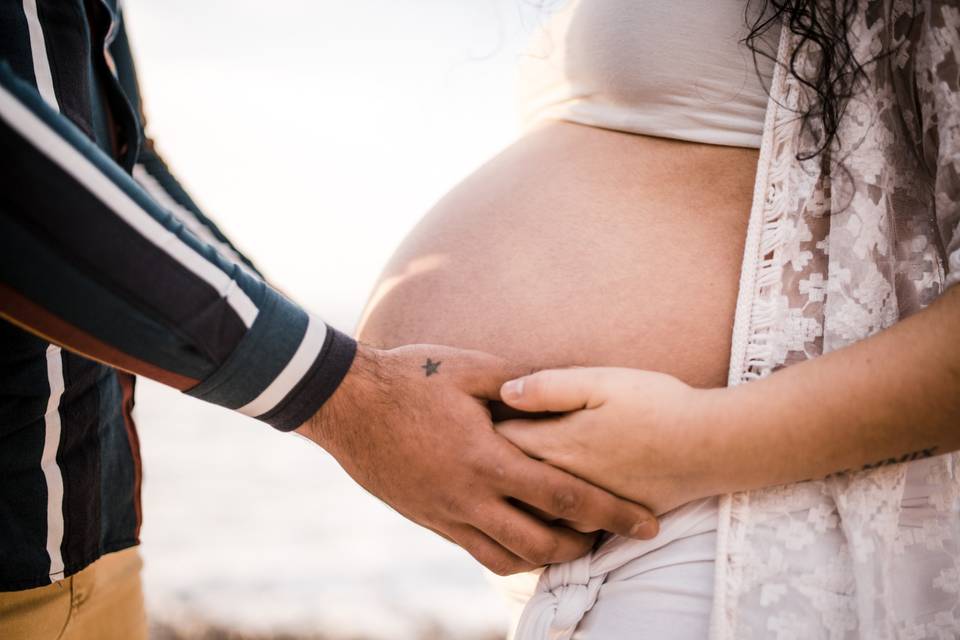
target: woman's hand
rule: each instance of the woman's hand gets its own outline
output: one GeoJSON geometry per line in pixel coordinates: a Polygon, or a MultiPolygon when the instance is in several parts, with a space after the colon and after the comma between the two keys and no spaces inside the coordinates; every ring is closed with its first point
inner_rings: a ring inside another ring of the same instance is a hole
{"type": "Polygon", "coordinates": [[[541,371],[506,383],[501,389],[502,400],[513,408],[529,412],[563,412],[555,417],[533,420],[519,419],[505,421],[496,426],[497,430],[526,453],[631,500],[644,504],[658,515],[694,499],[719,493],[717,482],[723,457],[717,448],[722,439],[712,427],[711,408],[713,397],[724,390],[702,390],[691,387],[669,375],[625,368],[573,368],[541,371]]]}

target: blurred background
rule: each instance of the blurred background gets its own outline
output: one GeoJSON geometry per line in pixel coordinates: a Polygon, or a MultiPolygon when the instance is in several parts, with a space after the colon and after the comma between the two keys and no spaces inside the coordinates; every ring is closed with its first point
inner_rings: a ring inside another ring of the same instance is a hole
{"type": "MultiPolygon", "coordinates": [[[[204,210],[285,291],[341,329],[352,331],[379,271],[404,234],[442,194],[515,137],[514,68],[525,43],[546,13],[539,0],[196,0],[126,0],[125,14],[139,68],[151,133],[173,169],[204,210]]],[[[316,638],[492,638],[504,633],[505,607],[468,554],[400,517],[354,484],[330,457],[309,443],[146,382],[140,382],[137,407],[144,461],[144,580],[156,638],[273,637],[316,638]]]]}

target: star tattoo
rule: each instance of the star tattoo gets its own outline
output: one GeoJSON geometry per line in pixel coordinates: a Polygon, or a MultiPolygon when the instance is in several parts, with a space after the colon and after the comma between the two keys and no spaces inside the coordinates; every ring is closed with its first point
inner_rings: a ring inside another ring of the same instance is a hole
{"type": "Polygon", "coordinates": [[[428,357],[425,365],[420,366],[425,370],[426,378],[432,375],[438,373],[438,369],[441,363],[441,361],[434,362],[428,357]]]}

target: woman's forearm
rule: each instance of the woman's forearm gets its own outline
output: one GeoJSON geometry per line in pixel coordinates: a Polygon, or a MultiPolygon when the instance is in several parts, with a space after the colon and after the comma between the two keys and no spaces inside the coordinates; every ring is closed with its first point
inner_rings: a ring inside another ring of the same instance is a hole
{"type": "Polygon", "coordinates": [[[710,441],[727,454],[719,482],[724,490],[735,491],[824,477],[836,472],[855,471],[960,450],[960,287],[950,289],[930,307],[861,342],[779,371],[765,379],[716,392],[717,432],[710,441]]]}

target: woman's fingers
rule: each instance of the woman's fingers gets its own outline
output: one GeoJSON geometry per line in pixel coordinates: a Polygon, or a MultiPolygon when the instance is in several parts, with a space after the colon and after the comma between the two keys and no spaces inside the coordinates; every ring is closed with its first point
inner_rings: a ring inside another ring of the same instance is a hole
{"type": "Polygon", "coordinates": [[[635,539],[650,539],[658,533],[657,521],[653,514],[643,506],[622,498],[548,464],[518,454],[516,461],[504,470],[503,489],[506,495],[549,515],[552,519],[568,521],[577,531],[588,532],[604,530],[635,539]]]}
{"type": "Polygon", "coordinates": [[[596,536],[578,532],[564,526],[552,526],[505,501],[486,504],[488,511],[482,515],[483,533],[511,553],[534,566],[543,566],[547,564],[571,561],[585,555],[592,547],[596,536]]]}
{"type": "Polygon", "coordinates": [[[517,409],[530,412],[548,411],[555,412],[566,412],[595,407],[599,404],[598,386],[602,369],[594,368],[571,368],[569,369],[554,369],[541,371],[506,382],[500,389],[500,396],[505,403],[517,409]]]}

